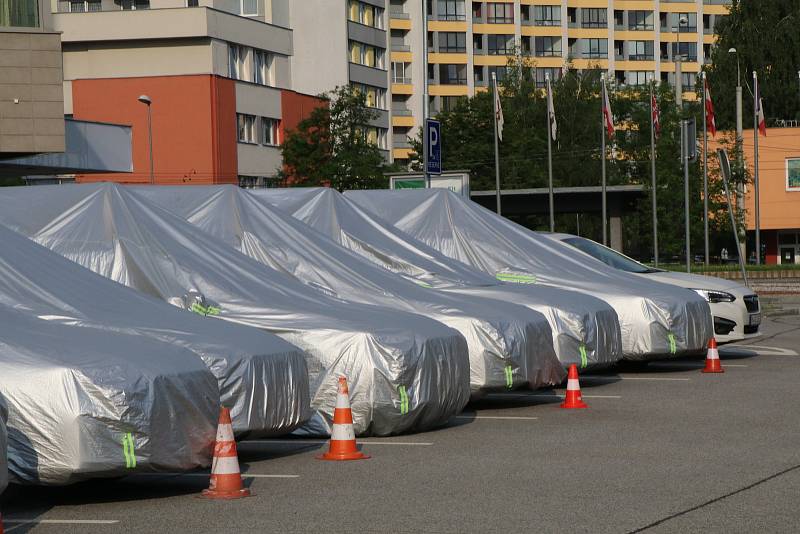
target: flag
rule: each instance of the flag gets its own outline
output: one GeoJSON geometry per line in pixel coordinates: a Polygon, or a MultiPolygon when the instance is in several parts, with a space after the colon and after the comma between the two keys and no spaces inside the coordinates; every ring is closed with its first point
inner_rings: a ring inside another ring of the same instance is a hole
{"type": "Polygon", "coordinates": [[[557,137],[557,125],[553,101],[552,89],[550,83],[549,76],[546,80],[547,86],[547,100],[548,118],[551,138],[554,142],[557,137]]]}
{"type": "Polygon", "coordinates": [[[766,136],[766,125],[763,107],[763,103],[761,98],[759,89],[757,76],[754,71],[754,78],[755,100],[757,107],[757,121],[759,133],[764,136],[766,136]]]}
{"type": "Polygon", "coordinates": [[[716,136],[716,127],[714,110],[710,92],[707,77],[704,76],[704,91],[706,122],[708,131],[710,132],[712,136],[716,136]]]}
{"type": "Polygon", "coordinates": [[[492,77],[494,90],[495,106],[495,120],[496,122],[498,139],[502,142],[502,136],[504,121],[497,83],[496,76],[493,72],[492,77]]]}
{"type": "Polygon", "coordinates": [[[605,84],[605,80],[603,80],[602,84],[604,98],[603,105],[603,109],[602,109],[605,122],[606,129],[609,137],[614,137],[614,130],[613,115],[610,106],[608,95],[605,84]]]}
{"type": "Polygon", "coordinates": [[[653,92],[651,95],[651,106],[652,122],[656,138],[660,137],[660,117],[658,105],[655,93],[653,92]]]}

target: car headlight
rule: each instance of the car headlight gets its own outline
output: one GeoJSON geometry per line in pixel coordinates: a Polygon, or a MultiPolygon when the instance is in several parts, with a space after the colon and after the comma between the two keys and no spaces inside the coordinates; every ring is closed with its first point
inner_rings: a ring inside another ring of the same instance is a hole
{"type": "Polygon", "coordinates": [[[691,289],[706,300],[711,303],[727,302],[731,302],[735,301],[736,297],[729,293],[721,291],[711,290],[695,289],[691,289]]]}

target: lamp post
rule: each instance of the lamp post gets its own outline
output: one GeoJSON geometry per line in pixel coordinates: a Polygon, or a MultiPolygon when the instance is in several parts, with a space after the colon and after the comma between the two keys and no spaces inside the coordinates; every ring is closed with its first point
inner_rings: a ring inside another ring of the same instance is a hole
{"type": "Polygon", "coordinates": [[[154,176],[153,147],[152,132],[152,124],[151,107],[152,101],[150,97],[143,94],[138,97],[138,101],[146,105],[148,114],[148,128],[149,150],[150,176],[150,184],[155,185],[154,176]]]}
{"type": "Polygon", "coordinates": [[[675,70],[675,84],[676,92],[675,99],[678,106],[682,109],[682,95],[683,91],[682,82],[682,55],[680,49],[682,28],[688,25],[688,17],[682,16],[679,20],[678,28],[677,43],[675,58],[676,67],[675,70]]]}
{"type": "MultiPolygon", "coordinates": [[[[736,55],[737,67],[736,106],[736,129],[737,175],[743,168],[743,128],[742,105],[742,92],[740,66],[740,62],[737,49],[732,47],[728,51],[728,53],[736,55]]],[[[742,213],[744,209],[744,204],[743,191],[741,181],[737,181],[735,193],[736,193],[737,212],[742,213]]],[[[746,242],[739,234],[740,249],[746,254],[746,242]]]]}

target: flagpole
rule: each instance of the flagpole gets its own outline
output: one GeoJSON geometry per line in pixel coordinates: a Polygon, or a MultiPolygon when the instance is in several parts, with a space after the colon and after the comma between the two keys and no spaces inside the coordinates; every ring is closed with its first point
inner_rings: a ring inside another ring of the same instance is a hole
{"type": "Polygon", "coordinates": [[[760,234],[759,176],[759,147],[758,138],[759,132],[758,115],[760,107],[757,73],[753,70],[754,90],[754,193],[755,211],[755,238],[756,260],[756,265],[760,265],[761,261],[760,234]]]}
{"type": "Polygon", "coordinates": [[[494,93],[493,101],[494,115],[493,119],[494,125],[494,146],[495,162],[496,184],[496,198],[497,214],[502,216],[501,203],[500,176],[499,157],[498,130],[498,109],[497,105],[499,96],[496,80],[496,74],[492,72],[492,78],[494,93]]]}
{"type": "Polygon", "coordinates": [[[659,261],[658,249],[657,212],[656,174],[656,159],[655,136],[655,122],[654,118],[655,109],[653,105],[654,101],[654,86],[655,82],[651,82],[650,86],[651,122],[650,143],[651,141],[651,186],[652,190],[651,194],[652,206],[653,234],[654,263],[657,268],[659,261]]]}
{"type": "Polygon", "coordinates": [[[709,222],[708,214],[709,210],[708,203],[708,179],[707,166],[708,162],[707,157],[708,148],[707,129],[707,100],[708,96],[707,81],[707,74],[703,72],[703,138],[704,145],[703,152],[703,174],[704,210],[703,214],[704,224],[704,242],[705,264],[707,267],[709,264],[709,222]]]}
{"type": "Polygon", "coordinates": [[[607,221],[606,174],[606,123],[605,106],[606,96],[605,75],[601,73],[601,150],[602,164],[601,168],[602,184],[601,190],[602,202],[602,241],[604,246],[608,246],[607,239],[607,221]]]}
{"type": "Polygon", "coordinates": [[[549,74],[545,75],[547,87],[547,122],[548,126],[547,131],[548,167],[549,206],[550,232],[555,232],[554,215],[554,195],[553,186],[552,163],[551,141],[552,133],[552,119],[550,112],[550,105],[552,101],[551,87],[550,83],[549,74]]]}

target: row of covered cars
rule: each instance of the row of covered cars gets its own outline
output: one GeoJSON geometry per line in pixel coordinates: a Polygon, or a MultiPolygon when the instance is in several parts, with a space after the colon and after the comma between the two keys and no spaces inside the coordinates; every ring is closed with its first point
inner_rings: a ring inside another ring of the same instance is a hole
{"type": "Polygon", "coordinates": [[[530,232],[444,190],[339,193],[326,188],[247,191],[232,186],[124,187],[113,183],[0,189],[0,313],[5,328],[0,351],[0,405],[7,407],[8,465],[12,481],[40,484],[63,484],[91,477],[116,476],[143,470],[172,471],[208,466],[219,404],[230,408],[237,437],[329,433],[339,376],[348,377],[356,434],[384,435],[425,430],[445,423],[472,398],[492,390],[560,384],[570,363],[585,368],[608,367],[623,358],[639,360],[702,352],[713,331],[708,302],[696,293],[636,278],[530,232]]]}

